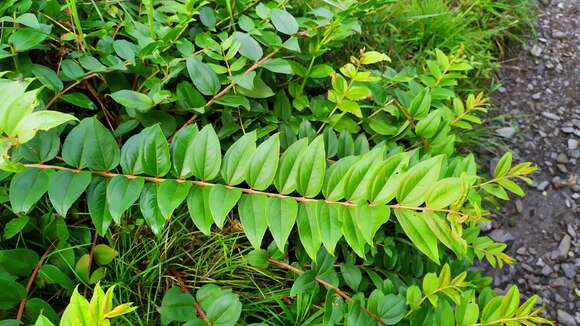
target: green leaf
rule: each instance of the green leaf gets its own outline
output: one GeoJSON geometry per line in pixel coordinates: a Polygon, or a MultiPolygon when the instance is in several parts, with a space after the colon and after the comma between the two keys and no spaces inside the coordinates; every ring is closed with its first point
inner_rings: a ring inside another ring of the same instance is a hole
{"type": "Polygon", "coordinates": [[[362,280],[362,274],[359,268],[357,268],[354,264],[350,263],[346,263],[341,265],[340,266],[341,276],[343,277],[346,283],[352,290],[356,292],[362,280]]]}
{"type": "Polygon", "coordinates": [[[403,177],[402,172],[408,165],[410,156],[406,153],[400,153],[392,156],[385,160],[376,170],[369,185],[369,198],[372,203],[376,205],[386,204],[394,198],[397,190],[403,177]]]}
{"type": "Polygon", "coordinates": [[[34,325],[35,326],[54,326],[54,324],[46,317],[42,315],[40,315],[36,321],[34,325]]]}
{"type": "Polygon", "coordinates": [[[247,89],[241,86],[237,87],[240,94],[251,98],[267,98],[276,95],[269,86],[258,76],[254,80],[254,87],[251,89],[247,89]]]}
{"type": "Polygon", "coordinates": [[[215,103],[230,107],[235,107],[233,108],[242,107],[250,112],[251,109],[250,103],[248,99],[249,98],[243,97],[245,96],[230,94],[226,94],[216,100],[215,103]]]}
{"type": "Polygon", "coordinates": [[[449,178],[445,178],[438,181],[430,187],[425,196],[425,202],[427,207],[437,209],[441,209],[449,206],[456,202],[464,195],[466,191],[463,180],[458,177],[451,177],[449,178]]]}
{"type": "Polygon", "coordinates": [[[214,221],[218,228],[222,229],[228,214],[238,202],[241,196],[242,192],[240,189],[234,188],[227,188],[221,184],[217,184],[212,187],[209,197],[211,215],[214,221]]]}
{"type": "Polygon", "coordinates": [[[149,226],[154,234],[158,236],[161,232],[165,223],[165,219],[158,206],[157,191],[158,184],[146,183],[140,197],[140,209],[143,216],[146,222],[149,226]]]}
{"type": "Polygon", "coordinates": [[[161,325],[167,325],[174,321],[179,321],[183,322],[191,320],[196,317],[194,306],[194,297],[187,293],[182,293],[178,287],[173,287],[165,292],[164,294],[159,312],[161,316],[161,325]]]}
{"type": "Polygon", "coordinates": [[[121,90],[110,94],[114,101],[124,106],[124,107],[134,109],[142,113],[149,111],[156,103],[150,97],[145,94],[130,90],[121,90]]]}
{"type": "Polygon", "coordinates": [[[26,298],[26,289],[20,284],[14,281],[6,279],[0,279],[0,309],[5,310],[9,310],[17,306],[22,299],[26,298]]]}
{"type": "Polygon", "coordinates": [[[399,204],[411,206],[420,206],[424,201],[425,195],[430,186],[434,184],[438,180],[443,160],[443,156],[437,156],[435,157],[421,162],[412,167],[409,171],[406,172],[402,179],[396,195],[399,204]]]}
{"type": "Polygon", "coordinates": [[[211,214],[210,203],[210,198],[211,188],[207,187],[201,187],[195,186],[191,188],[191,189],[187,199],[188,210],[189,214],[193,221],[196,226],[203,234],[208,235],[211,233],[211,227],[213,223],[213,219],[211,214]]]}
{"type": "Polygon", "coordinates": [[[310,198],[314,197],[319,194],[323,186],[326,168],[326,155],[324,147],[324,139],[322,135],[320,135],[313,140],[301,157],[300,163],[297,172],[296,190],[303,196],[310,198]]]}
{"type": "Polygon", "coordinates": [[[342,222],[340,218],[339,209],[339,205],[324,204],[319,206],[318,215],[319,230],[321,238],[322,244],[331,255],[334,253],[336,245],[342,236],[342,222]]]}
{"type": "Polygon", "coordinates": [[[295,18],[291,14],[284,10],[275,8],[270,11],[272,23],[276,29],[280,32],[284,34],[291,35],[297,33],[299,28],[298,24],[295,18]]]}
{"type": "Polygon", "coordinates": [[[243,56],[249,59],[254,61],[258,61],[263,55],[263,51],[260,45],[250,34],[242,32],[234,32],[232,36],[235,41],[239,42],[240,46],[239,53],[243,56]]]}
{"type": "Polygon", "coordinates": [[[152,176],[161,177],[167,174],[171,167],[169,146],[161,128],[159,124],[156,124],[143,130],[142,133],[140,148],[141,156],[141,162],[144,173],[152,176]]]}
{"type": "Polygon", "coordinates": [[[106,193],[107,185],[107,179],[100,177],[95,177],[92,182],[87,191],[87,199],[88,209],[93,223],[99,235],[104,236],[109,228],[112,218],[107,205],[106,193]]]}
{"type": "Polygon", "coordinates": [[[380,299],[377,309],[377,313],[380,317],[382,321],[388,325],[394,325],[398,323],[402,320],[406,313],[406,308],[405,299],[400,295],[391,294],[387,294],[380,299]]]}
{"type": "Polygon", "coordinates": [[[237,84],[247,89],[252,89],[254,86],[254,81],[256,74],[255,70],[251,72],[241,74],[228,77],[231,80],[237,84]]]}
{"type": "Polygon", "coordinates": [[[123,175],[117,175],[112,178],[107,185],[106,196],[107,206],[113,220],[118,224],[120,224],[122,214],[136,202],[140,195],[144,185],[144,179],[142,178],[129,179],[123,175]]]}
{"type": "Polygon", "coordinates": [[[395,214],[400,225],[405,233],[416,247],[428,257],[436,263],[439,264],[439,256],[437,244],[437,239],[429,227],[429,225],[424,221],[423,217],[416,212],[408,209],[396,209],[395,214]]]}
{"type": "Polygon", "coordinates": [[[80,169],[86,168],[86,153],[87,149],[85,145],[86,133],[92,120],[88,119],[83,119],[80,123],[71,130],[66,137],[62,147],[62,157],[65,163],[70,166],[80,169]]]}
{"type": "Polygon", "coordinates": [[[25,215],[24,216],[20,216],[11,220],[4,225],[4,229],[3,238],[6,240],[10,239],[19,233],[25,228],[29,221],[29,217],[25,215]]]}
{"type": "Polygon", "coordinates": [[[57,92],[61,91],[64,87],[62,82],[59,78],[57,74],[51,68],[41,65],[33,64],[31,69],[33,74],[39,79],[41,83],[51,90],[57,92]]]}
{"type": "Polygon", "coordinates": [[[292,198],[280,198],[272,197],[270,199],[268,215],[268,226],[276,245],[281,252],[284,252],[288,238],[294,226],[298,212],[298,203],[292,198]]]}
{"type": "Polygon", "coordinates": [[[16,174],[13,176],[10,184],[9,197],[12,208],[15,213],[28,213],[48,189],[49,181],[49,177],[45,171],[40,169],[34,169],[32,168],[16,174]]]}
{"type": "Polygon", "coordinates": [[[114,137],[106,127],[94,117],[88,119],[89,121],[85,135],[86,138],[84,146],[86,163],[89,168],[98,171],[109,171],[114,169],[120,163],[120,150],[114,137]]]}
{"type": "Polygon", "coordinates": [[[14,135],[19,139],[20,143],[26,143],[34,137],[38,131],[43,130],[45,131],[53,128],[70,121],[79,120],[72,115],[54,111],[37,111],[25,116],[19,122],[14,130],[14,135]]]}
{"type": "Polygon", "coordinates": [[[221,151],[219,139],[212,125],[209,124],[202,128],[188,147],[188,152],[193,154],[189,156],[186,156],[183,165],[190,167],[191,170],[196,178],[206,181],[214,179],[219,174],[221,163],[221,151]]]}
{"type": "Polygon", "coordinates": [[[430,92],[428,88],[424,88],[414,97],[408,110],[410,115],[415,118],[421,118],[427,114],[431,105],[431,97],[430,92]]]}
{"type": "Polygon", "coordinates": [[[206,64],[195,58],[191,57],[186,60],[186,64],[187,70],[192,81],[195,86],[202,94],[207,95],[215,95],[220,89],[220,84],[219,79],[216,73],[206,64]]]}
{"type": "Polygon", "coordinates": [[[122,170],[124,174],[132,175],[141,174],[143,171],[142,167],[141,148],[143,133],[139,133],[130,137],[130,138],[125,141],[121,150],[120,163],[122,170]]]}
{"type": "Polygon", "coordinates": [[[215,325],[233,326],[237,324],[241,314],[242,308],[239,298],[236,294],[226,292],[222,294],[212,302],[211,306],[208,308],[206,313],[209,323],[215,325]]]}
{"type": "Polygon", "coordinates": [[[458,326],[469,326],[474,324],[477,322],[479,315],[479,308],[477,304],[473,303],[465,303],[457,307],[455,315],[458,326]]]}
{"type": "Polygon", "coordinates": [[[277,133],[269,137],[266,141],[259,145],[250,160],[248,168],[246,180],[248,184],[252,189],[261,191],[264,190],[271,185],[275,178],[278,165],[280,145],[279,134],[277,133]]]}
{"type": "Polygon", "coordinates": [[[191,110],[195,109],[202,108],[206,105],[206,101],[203,96],[198,90],[193,87],[191,83],[183,81],[177,85],[175,94],[177,98],[177,103],[180,108],[187,110],[191,110]]]}
{"type": "Polygon", "coordinates": [[[259,249],[268,225],[268,198],[264,195],[249,195],[243,194],[238,205],[238,210],[241,224],[248,239],[254,248],[259,249]]]}
{"type": "Polygon", "coordinates": [[[271,58],[262,63],[262,67],[272,72],[283,74],[293,75],[295,73],[294,72],[291,65],[288,61],[288,60],[280,58],[271,58]]]}
{"type": "Polygon", "coordinates": [[[268,253],[266,250],[262,249],[254,249],[248,253],[246,257],[246,259],[251,266],[257,267],[263,269],[269,268],[268,267],[269,263],[268,258],[268,253]]]}
{"type": "Polygon", "coordinates": [[[519,306],[520,300],[520,293],[518,287],[513,284],[503,298],[501,304],[500,312],[500,316],[505,317],[512,317],[516,312],[519,306]]]}
{"type": "Polygon", "coordinates": [[[60,99],[66,102],[85,109],[91,110],[95,110],[96,108],[95,104],[92,101],[89,97],[82,93],[78,92],[71,92],[73,93],[68,93],[61,96],[60,99]]]}
{"type": "Polygon", "coordinates": [[[310,258],[314,261],[316,261],[316,256],[322,243],[320,232],[318,217],[318,209],[319,201],[310,201],[299,204],[299,206],[297,222],[300,241],[310,258]]]}
{"type": "Polygon", "coordinates": [[[439,129],[441,121],[442,111],[438,110],[434,110],[416,124],[415,133],[416,131],[417,136],[422,137],[429,139],[434,137],[439,129]]]}
{"type": "Polygon", "coordinates": [[[189,157],[190,157],[196,154],[192,153],[193,149],[189,146],[193,141],[198,132],[197,125],[191,124],[179,130],[175,135],[170,146],[171,155],[173,164],[172,163],[172,168],[175,175],[182,179],[190,178],[193,174],[191,164],[186,164],[186,161],[191,162],[189,157]]]}
{"type": "Polygon", "coordinates": [[[493,177],[496,178],[502,177],[507,175],[510,168],[512,164],[512,154],[511,152],[507,152],[501,157],[496,166],[494,170],[493,177]]]}
{"type": "Polygon", "coordinates": [[[355,202],[359,202],[368,199],[369,182],[370,182],[373,176],[373,171],[380,167],[381,160],[384,155],[384,146],[378,146],[371,151],[363,155],[348,171],[344,178],[344,197],[349,200],[355,202]]]}
{"type": "Polygon", "coordinates": [[[241,137],[233,144],[230,147],[224,155],[223,164],[221,170],[221,174],[227,184],[234,186],[244,181],[250,162],[249,158],[251,158],[256,150],[256,132],[254,131],[245,134],[241,137]]]}
{"type": "Polygon", "coordinates": [[[112,262],[115,257],[117,256],[117,252],[112,248],[104,244],[99,244],[94,247],[94,252],[93,250],[94,256],[93,255],[94,258],[96,263],[101,266],[107,265],[112,262]]]}
{"type": "Polygon", "coordinates": [[[300,166],[300,162],[302,155],[308,146],[308,138],[303,138],[290,145],[282,155],[280,159],[276,177],[275,180],[275,188],[282,194],[288,194],[294,191],[296,187],[297,173],[298,167],[300,166]]]}
{"type": "Polygon", "coordinates": [[[161,213],[165,219],[169,219],[173,213],[174,210],[181,205],[188,195],[191,186],[191,182],[179,182],[176,180],[167,179],[159,184],[157,190],[157,194],[158,206],[161,213]]]}
{"type": "Polygon", "coordinates": [[[352,215],[357,217],[354,220],[356,226],[360,232],[361,237],[370,245],[373,246],[373,240],[374,236],[381,226],[389,220],[390,215],[390,211],[389,207],[381,205],[382,206],[371,206],[363,204],[350,208],[352,215]]]}
{"type": "Polygon", "coordinates": [[[341,218],[342,222],[342,232],[346,241],[349,245],[355,252],[359,256],[363,258],[365,257],[365,246],[366,242],[362,236],[356,225],[356,216],[354,215],[355,211],[348,208],[344,206],[338,206],[339,214],[341,218]]]}
{"type": "Polygon", "coordinates": [[[419,308],[421,303],[422,295],[421,291],[419,287],[415,285],[412,285],[406,289],[406,303],[410,306],[411,310],[415,310],[419,308]]]}
{"type": "Polygon", "coordinates": [[[33,251],[29,249],[17,248],[19,249],[10,249],[0,250],[0,265],[4,270],[10,274],[21,277],[28,277],[37,263],[39,259],[38,255],[33,251]]]}
{"type": "Polygon", "coordinates": [[[316,272],[313,270],[307,270],[296,279],[293,284],[290,292],[290,296],[295,296],[299,294],[310,293],[314,291],[318,287],[318,283],[316,281],[316,272]]]}
{"type": "Polygon", "coordinates": [[[57,129],[50,129],[52,130],[38,132],[34,138],[26,143],[19,146],[19,153],[27,161],[35,163],[40,163],[49,161],[56,157],[60,148],[60,141],[57,129]]]}
{"type": "Polygon", "coordinates": [[[13,47],[16,52],[22,52],[27,51],[39,45],[43,41],[48,37],[48,33],[43,32],[32,28],[26,27],[15,29],[11,34],[8,39],[8,41],[13,47]]]}
{"type": "Polygon", "coordinates": [[[525,194],[522,188],[512,180],[505,178],[501,179],[498,179],[497,182],[500,185],[504,188],[513,193],[521,197],[523,197],[525,194]]]}
{"type": "Polygon", "coordinates": [[[76,173],[66,170],[61,170],[54,174],[50,175],[49,181],[48,194],[50,200],[57,213],[64,217],[66,217],[67,212],[74,203],[82,194],[88,186],[91,180],[92,176],[90,172],[84,171],[76,173]]]}
{"type": "Polygon", "coordinates": [[[125,40],[115,40],[113,43],[113,47],[116,54],[120,57],[126,60],[134,62],[135,60],[135,45],[125,40]]]}
{"type": "Polygon", "coordinates": [[[318,64],[314,66],[313,66],[310,72],[309,77],[312,78],[325,78],[331,75],[334,71],[333,67],[327,64],[318,64]]]}
{"type": "Polygon", "coordinates": [[[200,20],[204,26],[208,27],[209,29],[214,30],[216,26],[216,19],[214,11],[211,7],[205,6],[200,10],[200,20]]]}

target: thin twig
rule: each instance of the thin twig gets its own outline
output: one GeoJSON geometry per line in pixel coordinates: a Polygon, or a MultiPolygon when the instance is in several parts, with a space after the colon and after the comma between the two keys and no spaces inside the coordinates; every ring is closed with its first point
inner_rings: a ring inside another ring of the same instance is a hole
{"type": "MultiPolygon", "coordinates": [[[[185,285],[185,284],[179,273],[176,269],[172,268],[171,270],[180,288],[183,293],[187,293],[189,294],[190,292],[185,285]]],[[[196,302],[194,302],[194,306],[196,310],[196,314],[203,320],[207,323],[208,322],[208,318],[207,316],[200,305],[196,302]]],[[[213,326],[213,322],[208,325],[213,326]]]]}
{"type": "MultiPolygon", "coordinates": [[[[354,302],[351,296],[337,287],[321,278],[316,275],[315,280],[326,288],[334,291],[338,295],[348,302],[354,302]]],[[[304,271],[291,265],[275,259],[269,258],[269,262],[278,267],[284,269],[289,270],[295,273],[300,275],[304,273],[304,271]]],[[[361,310],[362,310],[370,317],[375,320],[381,325],[387,325],[379,316],[370,311],[364,306],[360,305],[361,310]]]]}
{"type": "MultiPolygon", "coordinates": [[[[41,268],[44,261],[55,246],[56,242],[52,242],[49,246],[39,260],[32,271],[27,283],[26,290],[26,296],[30,292],[33,283],[40,268],[41,268]]],[[[26,297],[20,301],[17,313],[16,319],[21,321],[26,301],[26,297]]]]}

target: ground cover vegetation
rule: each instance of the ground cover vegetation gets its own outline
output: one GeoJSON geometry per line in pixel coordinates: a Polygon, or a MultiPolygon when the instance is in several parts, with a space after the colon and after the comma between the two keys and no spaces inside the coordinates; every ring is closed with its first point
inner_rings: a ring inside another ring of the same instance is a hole
{"type": "MultiPolygon", "coordinates": [[[[399,42],[399,47],[418,52],[414,60],[385,46],[387,38],[370,44],[365,34],[376,28],[368,21],[385,10],[377,1],[274,2],[248,1],[50,1],[9,0],[0,5],[2,32],[0,36],[0,188],[2,237],[0,252],[0,325],[102,325],[119,324],[142,325],[288,325],[509,325],[551,323],[539,316],[536,296],[522,299],[516,285],[501,294],[490,288],[492,280],[469,267],[479,260],[495,266],[514,263],[502,245],[479,233],[479,223],[486,221],[489,208],[509,199],[509,194],[524,195],[517,181],[527,182],[535,167],[528,162],[514,163],[509,152],[502,157],[491,175],[479,171],[474,154],[463,154],[466,130],[477,129],[489,104],[482,91],[471,92],[464,81],[480,74],[466,47],[450,47],[416,39],[419,49],[399,42]]],[[[511,31],[512,20],[499,20],[497,31],[511,31]]]]}

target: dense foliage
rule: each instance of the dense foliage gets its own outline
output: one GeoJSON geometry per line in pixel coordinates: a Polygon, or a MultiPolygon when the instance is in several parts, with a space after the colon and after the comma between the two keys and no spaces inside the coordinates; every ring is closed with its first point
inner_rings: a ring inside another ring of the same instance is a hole
{"type": "Polygon", "coordinates": [[[323,3],[189,0],[100,2],[10,0],[0,5],[3,27],[0,37],[0,193],[3,236],[0,246],[0,311],[1,325],[19,325],[21,321],[43,325],[107,325],[111,323],[141,324],[232,325],[238,324],[369,325],[478,325],[550,323],[539,315],[536,295],[524,300],[515,286],[501,294],[489,288],[492,280],[469,268],[476,260],[500,267],[514,260],[504,253],[505,246],[478,232],[490,208],[523,192],[517,181],[532,182],[528,177],[536,168],[530,163],[513,164],[511,153],[504,154],[490,177],[479,171],[474,154],[459,154],[466,130],[478,127],[489,103],[482,93],[469,94],[457,85],[471,74],[474,66],[462,47],[432,47],[418,66],[391,66],[385,47],[349,49],[347,45],[366,31],[364,21],[383,12],[375,1],[328,1],[323,3]],[[105,294],[99,284],[116,284],[110,287],[105,294]]]}

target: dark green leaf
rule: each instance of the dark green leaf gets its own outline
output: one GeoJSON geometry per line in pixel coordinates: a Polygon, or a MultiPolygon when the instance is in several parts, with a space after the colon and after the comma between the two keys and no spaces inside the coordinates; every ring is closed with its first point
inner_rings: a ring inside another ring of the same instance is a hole
{"type": "Polygon", "coordinates": [[[296,220],[298,212],[298,203],[292,198],[280,198],[272,197],[270,199],[268,215],[268,226],[276,244],[276,245],[281,252],[284,252],[288,239],[296,220]]]}
{"type": "Polygon", "coordinates": [[[9,197],[12,208],[16,213],[28,213],[48,189],[49,181],[49,177],[45,171],[40,169],[28,169],[20,173],[15,174],[12,178],[10,185],[9,197]]]}
{"type": "Polygon", "coordinates": [[[271,16],[272,22],[275,28],[280,32],[284,34],[290,35],[294,34],[298,32],[298,24],[295,18],[289,13],[287,11],[275,8],[271,10],[271,16]]]}
{"type": "Polygon", "coordinates": [[[195,58],[191,57],[186,60],[186,66],[190,77],[192,81],[195,86],[202,94],[207,95],[215,95],[220,89],[220,83],[217,74],[206,64],[195,58]]]}
{"type": "Polygon", "coordinates": [[[160,235],[161,232],[165,223],[165,219],[160,210],[158,205],[157,194],[158,193],[157,189],[159,185],[156,184],[149,183],[145,185],[140,197],[140,208],[143,216],[146,222],[149,226],[155,235],[160,235]]]}
{"type": "Polygon", "coordinates": [[[243,194],[238,205],[238,210],[241,224],[248,239],[254,248],[259,249],[268,225],[268,198],[264,195],[249,195],[243,194]]]}
{"type": "Polygon", "coordinates": [[[162,177],[168,173],[171,167],[171,163],[168,143],[159,124],[143,129],[142,134],[140,147],[141,159],[141,163],[143,168],[143,172],[152,176],[162,177]]]}
{"type": "Polygon", "coordinates": [[[246,180],[252,189],[259,190],[264,190],[272,184],[276,175],[278,165],[280,144],[279,137],[279,133],[273,135],[267,140],[258,146],[258,147],[252,156],[248,168],[246,180]]]}
{"type": "Polygon", "coordinates": [[[212,187],[209,197],[211,215],[216,225],[221,229],[223,228],[226,218],[228,214],[238,202],[241,196],[242,192],[240,189],[234,188],[227,188],[221,184],[217,184],[212,187]]]}
{"type": "Polygon", "coordinates": [[[95,177],[92,182],[87,191],[87,199],[88,209],[93,223],[99,235],[104,236],[108,229],[112,220],[112,217],[109,211],[106,198],[107,180],[101,177],[95,177]]]}
{"type": "Polygon", "coordinates": [[[78,173],[65,170],[61,170],[56,173],[51,175],[49,179],[48,196],[54,208],[61,216],[66,217],[67,212],[77,199],[79,198],[89,185],[92,176],[90,172],[84,171],[78,173]]]}
{"type": "Polygon", "coordinates": [[[211,232],[211,227],[213,223],[213,219],[211,214],[210,203],[210,196],[211,188],[207,187],[201,187],[195,186],[191,188],[191,189],[187,199],[188,211],[194,223],[199,230],[206,235],[209,235],[211,232]]]}

